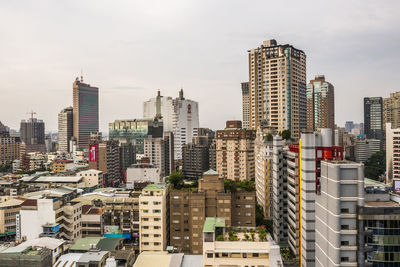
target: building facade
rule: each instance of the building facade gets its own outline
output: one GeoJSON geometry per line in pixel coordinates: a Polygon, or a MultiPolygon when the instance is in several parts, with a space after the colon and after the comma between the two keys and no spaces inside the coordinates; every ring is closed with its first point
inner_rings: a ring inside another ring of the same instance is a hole
{"type": "Polygon", "coordinates": [[[72,138],[74,133],[73,128],[73,107],[68,107],[64,109],[58,114],[58,146],[59,144],[58,150],[62,152],[71,152],[70,144],[71,138],[72,138]]]}
{"type": "Polygon", "coordinates": [[[377,152],[381,151],[382,143],[382,141],[377,139],[367,139],[365,140],[356,140],[355,143],[354,151],[355,155],[355,161],[365,163],[371,156],[377,152]]]}
{"type": "Polygon", "coordinates": [[[89,84],[83,83],[83,79],[82,76],[80,81],[77,77],[73,84],[73,135],[76,139],[78,147],[83,150],[84,149],[88,149],[90,133],[99,131],[99,90],[97,87],[93,87],[89,84]]]}
{"type": "Polygon", "coordinates": [[[150,164],[154,165],[158,168],[161,178],[167,177],[174,169],[174,161],[173,152],[174,148],[173,143],[173,136],[171,132],[165,132],[162,137],[158,137],[154,138],[151,136],[147,137],[144,141],[144,156],[150,159],[150,164]]]}
{"type": "Polygon", "coordinates": [[[334,86],[330,83],[326,81],[324,75],[317,75],[314,80],[312,80],[308,83],[307,88],[306,96],[307,100],[307,131],[316,131],[321,128],[329,128],[334,130],[335,123],[335,119],[334,86]]]}
{"type": "Polygon", "coordinates": [[[249,86],[249,82],[243,82],[242,84],[241,82],[242,94],[242,114],[243,128],[248,129],[249,129],[250,119],[250,104],[249,99],[250,101],[249,86]]]}
{"type": "Polygon", "coordinates": [[[367,139],[377,139],[383,141],[384,137],[384,133],[383,108],[383,101],[382,97],[364,97],[364,132],[367,139]]]}
{"type": "Polygon", "coordinates": [[[276,40],[264,41],[260,47],[248,51],[249,59],[249,129],[256,129],[261,121],[266,120],[268,124],[276,128],[279,133],[285,130],[290,130],[293,138],[299,138],[301,130],[306,128],[306,56],[304,52],[295,48],[291,45],[278,45],[276,40]]]}
{"type": "Polygon", "coordinates": [[[204,172],[210,169],[210,151],[209,147],[212,140],[207,137],[209,136],[197,136],[199,137],[194,137],[192,143],[186,145],[182,147],[182,171],[186,179],[192,180],[196,180],[202,177],[204,172]]]}
{"type": "Polygon", "coordinates": [[[255,162],[254,153],[254,142],[256,135],[256,131],[244,129],[242,127],[241,121],[227,121],[225,130],[218,130],[216,136],[216,145],[217,171],[222,178],[233,180],[250,180],[255,178],[255,170],[254,166],[255,162]]]}
{"type": "Polygon", "coordinates": [[[384,123],[391,123],[393,128],[400,128],[400,92],[396,92],[390,94],[389,98],[387,98],[383,99],[383,111],[384,123]]]}
{"type": "Polygon", "coordinates": [[[392,184],[394,180],[400,180],[400,128],[392,128],[391,123],[387,123],[386,126],[386,183],[392,184]]]}

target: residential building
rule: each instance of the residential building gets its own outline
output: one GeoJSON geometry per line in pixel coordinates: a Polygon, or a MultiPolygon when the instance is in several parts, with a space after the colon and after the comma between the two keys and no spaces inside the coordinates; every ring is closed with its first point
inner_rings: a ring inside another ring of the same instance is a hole
{"type": "Polygon", "coordinates": [[[312,80],[308,83],[307,88],[306,96],[307,100],[307,131],[316,131],[321,128],[330,128],[334,131],[335,121],[335,114],[334,91],[334,86],[330,83],[326,81],[324,75],[317,75],[314,80],[312,80]]]}
{"type": "Polygon", "coordinates": [[[65,240],[48,237],[39,237],[41,238],[32,239],[28,241],[23,242],[15,247],[15,249],[22,249],[31,247],[35,249],[48,249],[51,251],[52,259],[52,264],[54,264],[64,251],[64,246],[66,242],[64,241],[65,240]]]}
{"type": "Polygon", "coordinates": [[[345,124],[345,132],[350,133],[352,133],[352,131],[354,127],[354,122],[352,121],[346,121],[345,124]]]}
{"type": "Polygon", "coordinates": [[[58,114],[58,150],[61,152],[71,152],[73,148],[70,148],[70,144],[71,138],[72,138],[74,133],[73,128],[73,107],[68,107],[64,109],[58,114]]]}
{"type": "Polygon", "coordinates": [[[382,140],[372,139],[367,139],[365,140],[356,140],[355,143],[355,161],[365,163],[371,156],[377,152],[381,151],[382,144],[382,140]]]}
{"type": "Polygon", "coordinates": [[[181,89],[178,98],[176,98],[161,96],[160,92],[159,90],[156,97],[144,102],[143,107],[143,116],[145,119],[162,118],[164,126],[164,131],[173,133],[174,141],[174,160],[182,160],[182,147],[192,141],[192,138],[198,135],[199,119],[198,102],[184,98],[183,89],[181,89]]]}
{"type": "Polygon", "coordinates": [[[89,149],[89,142],[90,132],[99,132],[99,90],[97,87],[93,87],[89,84],[83,83],[83,76],[81,79],[77,78],[76,79],[73,84],[73,135],[76,139],[78,147],[82,150],[89,149]]]}
{"type": "Polygon", "coordinates": [[[249,82],[243,82],[241,83],[242,93],[242,114],[243,128],[248,129],[249,129],[250,119],[250,101],[249,86],[249,82]]]}
{"type": "Polygon", "coordinates": [[[364,185],[363,164],[343,161],[321,161],[320,193],[315,196],[315,266],[358,266],[358,250],[357,252],[358,239],[362,239],[358,235],[357,206],[364,206],[364,185]]]}
{"type": "Polygon", "coordinates": [[[157,166],[147,163],[139,163],[131,165],[127,170],[126,179],[126,187],[130,189],[132,189],[135,187],[135,183],[145,183],[143,182],[152,183],[158,183],[161,181],[160,176],[160,171],[157,167],[157,166]]]}
{"type": "Polygon", "coordinates": [[[210,169],[210,150],[209,150],[211,139],[207,136],[198,136],[194,137],[192,142],[182,147],[182,171],[186,179],[191,180],[196,180],[200,178],[204,172],[210,169]]]}
{"type": "Polygon", "coordinates": [[[33,113],[31,118],[27,120],[22,120],[20,124],[20,135],[22,142],[23,142],[27,145],[36,144],[45,144],[45,125],[43,121],[36,118],[33,118],[33,113]]]}
{"type": "Polygon", "coordinates": [[[90,205],[82,205],[82,237],[88,237],[103,236],[104,232],[103,231],[104,226],[103,221],[103,216],[104,212],[103,208],[90,205]]]}
{"type": "Polygon", "coordinates": [[[0,252],[0,261],[2,267],[24,267],[28,266],[33,267],[43,267],[52,266],[52,253],[50,249],[45,248],[41,249],[37,249],[30,246],[28,247],[10,247],[0,252]]]}
{"type": "Polygon", "coordinates": [[[255,178],[255,171],[254,166],[255,162],[254,153],[254,142],[256,135],[256,130],[251,130],[243,129],[241,121],[227,121],[225,130],[217,130],[216,144],[217,171],[222,178],[233,180],[250,180],[255,178]]]}
{"type": "Polygon", "coordinates": [[[144,154],[144,141],[147,137],[151,136],[154,138],[163,137],[163,131],[165,130],[163,127],[163,121],[153,117],[149,119],[143,119],[121,120],[117,120],[112,123],[109,123],[109,139],[117,140],[121,143],[131,143],[135,146],[136,154],[144,154]]]}
{"type": "Polygon", "coordinates": [[[16,199],[10,199],[6,201],[0,203],[0,239],[11,239],[15,238],[16,232],[16,218],[19,213],[21,205],[24,201],[24,199],[18,199],[14,198],[16,199]]]}
{"type": "Polygon", "coordinates": [[[139,219],[140,231],[139,229],[140,237],[140,252],[145,251],[165,251],[169,237],[169,224],[168,220],[169,216],[168,194],[168,186],[164,183],[159,183],[157,184],[152,184],[145,187],[139,197],[139,219]]]}
{"type": "Polygon", "coordinates": [[[197,265],[198,263],[195,265],[184,265],[184,258],[192,256],[193,255],[185,255],[182,253],[172,253],[167,251],[163,251],[159,252],[159,251],[154,252],[150,251],[145,251],[140,253],[137,258],[133,267],[143,267],[158,266],[181,267],[193,266],[194,267],[203,267],[203,265],[197,265]]]}
{"type": "Polygon", "coordinates": [[[188,254],[202,254],[202,228],[206,217],[220,217],[224,218],[227,226],[248,227],[255,227],[255,206],[256,202],[254,189],[245,188],[241,188],[234,182],[232,182],[232,187],[225,188],[224,179],[219,177],[218,173],[211,169],[203,174],[202,178],[198,180],[198,188],[184,189],[173,189],[169,191],[170,237],[169,244],[181,252],[188,254]]]}
{"type": "Polygon", "coordinates": [[[229,231],[233,235],[228,233],[228,229],[223,218],[215,217],[207,217],[204,224],[203,231],[203,262],[204,266],[234,266],[238,267],[255,266],[263,267],[276,266],[284,266],[280,254],[280,248],[271,241],[268,241],[268,238],[265,233],[252,229],[252,239],[250,239],[248,234],[243,232],[233,230],[229,231]]]}
{"type": "Polygon", "coordinates": [[[383,111],[384,123],[391,123],[393,128],[400,128],[400,92],[396,92],[390,94],[389,98],[384,98],[383,101],[383,111]]]}
{"type": "Polygon", "coordinates": [[[167,177],[174,169],[174,164],[173,149],[174,151],[173,142],[173,137],[171,132],[164,132],[164,137],[158,137],[154,138],[151,136],[147,137],[144,141],[144,156],[150,159],[150,164],[154,165],[159,169],[161,178],[167,177]]]}
{"type": "Polygon", "coordinates": [[[267,40],[259,47],[248,51],[249,59],[249,129],[256,130],[260,122],[264,120],[279,132],[290,129],[292,137],[296,139],[300,137],[300,132],[306,127],[306,56],[304,52],[288,44],[284,45],[278,45],[276,40],[267,40]]]}
{"type": "Polygon", "coordinates": [[[367,139],[374,139],[381,140],[382,144],[384,139],[384,133],[383,108],[383,102],[382,97],[364,97],[364,131],[367,139]]]}
{"type": "Polygon", "coordinates": [[[110,255],[110,252],[106,251],[90,251],[83,254],[76,263],[76,266],[83,267],[99,267],[106,266],[106,262],[110,255]]]}
{"type": "Polygon", "coordinates": [[[120,143],[121,157],[121,167],[123,176],[126,180],[126,171],[129,166],[136,163],[136,150],[135,146],[131,143],[120,143]]]}
{"type": "MultiPolygon", "coordinates": [[[[386,126],[386,183],[392,184],[394,180],[400,180],[400,128],[392,128],[392,123],[387,123],[386,126]]],[[[372,176],[368,178],[373,178],[372,176]]]]}
{"type": "Polygon", "coordinates": [[[60,173],[69,171],[73,171],[75,169],[75,165],[73,161],[74,160],[53,160],[55,161],[51,162],[51,171],[55,173],[60,173]]]}
{"type": "Polygon", "coordinates": [[[4,133],[0,135],[0,166],[7,166],[11,165],[13,161],[19,159],[20,157],[20,148],[21,142],[19,137],[11,137],[8,132],[2,132],[4,133]]]}
{"type": "Polygon", "coordinates": [[[272,140],[274,132],[274,128],[260,125],[257,130],[254,148],[255,160],[255,183],[256,189],[257,203],[262,207],[263,211],[264,218],[269,219],[272,217],[272,196],[273,192],[272,187],[272,179],[273,148],[272,146],[273,144],[272,140]]]}
{"type": "Polygon", "coordinates": [[[213,138],[210,143],[209,150],[209,168],[213,170],[217,170],[217,166],[216,151],[216,140],[217,139],[213,138]]]}
{"type": "Polygon", "coordinates": [[[91,169],[87,170],[81,171],[76,174],[76,176],[81,177],[83,177],[83,181],[85,188],[100,188],[104,186],[104,175],[102,171],[97,170],[93,169],[91,169]]]}

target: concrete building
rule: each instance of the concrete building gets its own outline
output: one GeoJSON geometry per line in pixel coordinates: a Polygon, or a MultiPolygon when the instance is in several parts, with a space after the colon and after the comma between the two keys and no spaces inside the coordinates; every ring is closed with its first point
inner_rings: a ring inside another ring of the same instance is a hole
{"type": "Polygon", "coordinates": [[[358,258],[357,245],[358,241],[357,206],[364,206],[364,183],[363,164],[343,161],[321,161],[320,194],[316,194],[315,201],[315,266],[358,266],[358,258]]]}
{"type": "Polygon", "coordinates": [[[179,190],[175,189],[170,191],[169,197],[170,231],[170,240],[169,244],[181,252],[188,254],[202,254],[202,228],[206,217],[220,217],[224,218],[227,226],[248,227],[255,227],[255,205],[256,203],[254,190],[250,191],[239,187],[233,182],[233,186],[236,190],[224,187],[224,179],[220,178],[217,172],[210,170],[203,174],[203,178],[198,180],[198,188],[193,188],[190,190],[183,189],[179,190]]]}
{"type": "Polygon", "coordinates": [[[97,87],[93,87],[89,84],[83,83],[83,76],[81,79],[77,78],[76,79],[73,84],[73,135],[76,139],[78,147],[82,150],[89,149],[89,141],[90,133],[99,131],[99,90],[97,87]]]}
{"type": "Polygon", "coordinates": [[[345,124],[345,132],[350,133],[352,133],[352,131],[354,127],[354,122],[352,121],[346,121],[345,124]]]}
{"type": "Polygon", "coordinates": [[[61,152],[71,152],[73,148],[70,148],[70,144],[71,138],[72,138],[74,133],[73,128],[73,107],[68,107],[64,109],[58,114],[58,150],[61,152]]]}
{"type": "Polygon", "coordinates": [[[364,132],[367,139],[374,139],[381,140],[383,143],[384,138],[384,134],[385,128],[384,130],[383,111],[383,102],[382,97],[364,97],[364,132]]]}
{"type": "Polygon", "coordinates": [[[0,136],[0,166],[5,166],[10,165],[12,164],[14,160],[16,160],[20,158],[20,144],[21,146],[20,138],[16,137],[11,137],[8,135],[3,134],[5,135],[0,136]]]}
{"type": "Polygon", "coordinates": [[[169,230],[168,213],[169,215],[168,207],[168,189],[167,185],[163,183],[152,184],[145,187],[142,191],[142,193],[139,197],[139,213],[140,231],[139,229],[140,237],[140,252],[147,251],[165,251],[169,237],[169,230]]]}
{"type": "Polygon", "coordinates": [[[153,118],[145,119],[119,120],[109,123],[109,139],[117,140],[121,143],[131,143],[135,146],[136,154],[144,154],[144,141],[147,137],[151,136],[154,138],[163,137],[164,130],[166,131],[163,126],[163,122],[157,118],[151,117],[153,118]]]}
{"type": "Polygon", "coordinates": [[[16,218],[19,213],[21,205],[24,201],[23,199],[10,199],[8,200],[0,203],[0,239],[6,239],[10,238],[11,239],[15,238],[16,232],[16,218]]]}
{"type": "Polygon", "coordinates": [[[171,132],[164,132],[163,137],[158,137],[154,138],[151,136],[147,137],[144,141],[144,156],[149,158],[151,164],[156,166],[160,172],[159,173],[161,178],[167,177],[170,173],[174,171],[174,160],[173,149],[174,151],[173,142],[173,136],[171,132]]]}
{"type": "Polygon", "coordinates": [[[249,59],[249,121],[249,129],[256,130],[261,121],[266,120],[268,125],[273,126],[279,132],[286,130],[290,130],[293,138],[299,138],[301,130],[306,128],[306,56],[304,52],[288,44],[284,45],[278,45],[276,40],[267,40],[259,47],[248,51],[249,59]]]}
{"type": "Polygon", "coordinates": [[[255,178],[255,170],[254,166],[255,162],[254,153],[254,142],[256,135],[256,131],[243,129],[241,121],[227,121],[225,130],[217,130],[216,143],[217,171],[222,178],[233,180],[250,180],[255,178]]]}
{"type": "Polygon", "coordinates": [[[387,123],[386,126],[386,183],[392,184],[394,180],[400,180],[400,128],[392,128],[391,123],[387,123]]]}
{"type": "Polygon", "coordinates": [[[82,237],[88,237],[103,236],[104,232],[103,231],[104,226],[103,221],[103,216],[104,212],[103,208],[90,205],[82,205],[82,237]]]}
{"type": "Polygon", "coordinates": [[[383,113],[384,123],[391,123],[393,128],[400,128],[400,92],[396,92],[390,94],[389,98],[384,98],[383,101],[383,113]]]}
{"type": "Polygon", "coordinates": [[[127,170],[126,181],[126,187],[130,189],[134,188],[135,183],[145,183],[143,182],[151,183],[158,183],[161,181],[160,176],[160,170],[154,165],[146,163],[137,163],[139,164],[134,164],[130,166],[127,170]]]}
{"type": "Polygon", "coordinates": [[[229,234],[223,218],[216,217],[208,217],[204,223],[203,232],[203,262],[204,266],[233,266],[237,267],[256,266],[260,267],[283,266],[282,259],[280,255],[280,247],[267,240],[269,239],[266,235],[254,230],[253,240],[244,237],[249,234],[233,230],[235,236],[229,234]]]}
{"type": "Polygon", "coordinates": [[[87,170],[81,171],[76,174],[76,176],[81,177],[83,177],[83,181],[85,188],[100,188],[104,186],[104,175],[102,171],[97,170],[93,169],[91,169],[87,170]]]}
{"type": "Polygon", "coordinates": [[[257,203],[262,207],[263,211],[264,218],[268,219],[272,218],[272,176],[273,150],[272,146],[273,144],[272,140],[274,132],[274,129],[270,127],[263,127],[260,125],[257,130],[254,148],[255,160],[255,183],[256,189],[257,203]]]}
{"type": "Polygon", "coordinates": [[[365,163],[371,156],[377,152],[381,151],[382,142],[381,140],[373,139],[369,139],[364,140],[356,140],[355,143],[355,151],[354,149],[355,155],[355,161],[365,163]]]}
{"type": "Polygon", "coordinates": [[[249,129],[250,119],[250,101],[249,86],[249,82],[243,82],[242,84],[241,82],[242,94],[242,114],[243,128],[248,129],[249,129]]]}
{"type": "Polygon", "coordinates": [[[45,267],[52,266],[52,253],[50,249],[45,248],[41,249],[37,249],[30,246],[28,247],[11,247],[4,250],[0,252],[0,261],[2,267],[24,267],[28,266],[33,267],[45,267]]]}
{"type": "Polygon", "coordinates": [[[322,128],[329,128],[334,130],[335,122],[335,114],[334,91],[334,86],[330,83],[326,81],[324,75],[317,75],[314,80],[312,80],[308,83],[307,88],[306,96],[307,100],[307,131],[316,131],[322,128]]]}
{"type": "Polygon", "coordinates": [[[182,149],[182,171],[186,179],[191,180],[196,180],[200,178],[204,172],[210,169],[210,159],[209,161],[210,153],[209,149],[211,140],[208,136],[198,136],[194,137],[192,143],[186,144],[182,149]]]}
{"type": "Polygon", "coordinates": [[[32,118],[34,113],[32,113],[32,117],[30,119],[26,120],[22,120],[20,124],[20,137],[22,141],[23,142],[27,145],[36,144],[45,144],[45,125],[43,121],[36,118],[32,118]]]}
{"type": "Polygon", "coordinates": [[[160,91],[158,91],[157,97],[151,99],[143,103],[143,116],[145,119],[162,118],[164,125],[164,131],[171,132],[173,133],[174,141],[174,158],[178,160],[182,159],[182,147],[192,141],[192,138],[198,135],[199,119],[198,102],[184,98],[183,89],[181,89],[178,98],[167,97],[161,96],[160,91]]]}

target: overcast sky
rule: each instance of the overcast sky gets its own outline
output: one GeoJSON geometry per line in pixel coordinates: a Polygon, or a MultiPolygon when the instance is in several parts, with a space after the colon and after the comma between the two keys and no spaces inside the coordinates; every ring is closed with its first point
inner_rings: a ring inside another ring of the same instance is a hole
{"type": "Polygon", "coordinates": [[[336,102],[336,123],[343,125],[346,120],[363,121],[363,96],[388,96],[390,92],[399,91],[400,33],[400,1],[249,1],[218,0],[144,1],[82,1],[44,1],[2,0],[0,6],[0,120],[11,128],[18,129],[20,120],[28,117],[27,112],[34,110],[39,118],[45,121],[47,130],[57,131],[57,114],[62,108],[72,105],[72,84],[83,68],[84,81],[100,88],[100,130],[108,132],[108,123],[116,119],[142,118],[142,102],[156,95],[157,88],[163,95],[176,97],[182,86],[186,97],[199,102],[201,126],[216,129],[224,129],[225,121],[231,119],[241,119],[241,82],[248,81],[248,67],[247,50],[259,46],[263,40],[275,39],[281,44],[289,43],[305,52],[307,56],[307,81],[317,74],[323,74],[335,86],[336,102]]]}

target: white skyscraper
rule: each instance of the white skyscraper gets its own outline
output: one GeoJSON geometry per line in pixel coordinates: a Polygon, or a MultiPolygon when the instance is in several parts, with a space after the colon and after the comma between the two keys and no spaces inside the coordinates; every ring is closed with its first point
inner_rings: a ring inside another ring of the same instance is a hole
{"type": "Polygon", "coordinates": [[[192,138],[198,135],[199,122],[198,103],[184,98],[183,94],[183,90],[180,90],[178,98],[167,97],[161,96],[159,90],[157,97],[151,99],[143,103],[143,117],[146,119],[151,119],[155,117],[161,117],[163,121],[164,132],[171,131],[174,136],[174,159],[182,159],[182,147],[186,144],[192,142],[192,138]]]}

